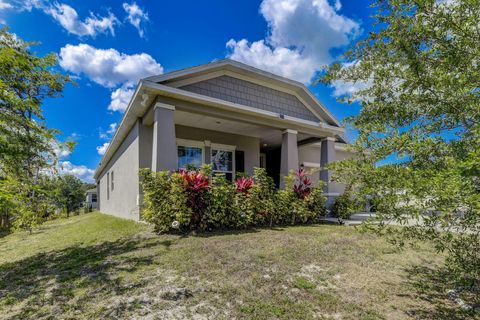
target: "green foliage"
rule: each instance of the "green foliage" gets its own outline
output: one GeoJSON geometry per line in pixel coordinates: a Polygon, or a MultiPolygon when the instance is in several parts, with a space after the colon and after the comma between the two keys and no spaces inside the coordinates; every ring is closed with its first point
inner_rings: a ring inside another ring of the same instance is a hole
{"type": "Polygon", "coordinates": [[[54,71],[57,61],[56,55],[52,53],[43,57],[39,57],[29,51],[36,44],[23,41],[3,28],[0,32],[0,176],[2,193],[0,206],[2,211],[2,226],[8,228],[13,227],[26,229],[30,230],[43,220],[52,210],[52,191],[53,185],[45,171],[51,171],[57,160],[54,147],[71,148],[74,143],[68,143],[64,146],[59,144],[55,139],[56,130],[48,128],[44,120],[41,105],[44,98],[51,98],[59,96],[66,83],[70,82],[69,77],[54,71]]]}
{"type": "Polygon", "coordinates": [[[352,214],[357,213],[362,209],[361,203],[356,197],[351,190],[351,186],[347,186],[343,194],[335,198],[335,201],[332,207],[332,212],[334,216],[344,219],[349,219],[352,214]]]}
{"type": "Polygon", "coordinates": [[[79,209],[82,205],[85,199],[85,195],[86,187],[82,181],[76,177],[72,175],[64,175],[58,177],[55,182],[56,191],[55,198],[58,207],[65,209],[67,214],[71,213],[79,209]]]}
{"type": "Polygon", "coordinates": [[[322,193],[322,185],[314,187],[306,198],[299,198],[292,188],[281,190],[276,189],[272,179],[268,177],[264,169],[254,168],[253,183],[250,188],[237,188],[239,181],[235,184],[225,180],[224,176],[211,176],[211,169],[208,165],[200,169],[202,175],[211,177],[206,191],[200,190],[201,196],[201,206],[197,200],[191,201],[190,183],[195,180],[186,183],[186,177],[197,177],[197,173],[160,172],[156,173],[144,168],[140,172],[144,194],[143,218],[154,225],[157,231],[162,232],[178,229],[185,231],[190,230],[234,229],[250,227],[293,224],[314,222],[319,216],[325,214],[325,204],[326,200],[322,193]]]}
{"type": "Polygon", "coordinates": [[[477,294],[480,289],[480,191],[480,67],[477,60],[480,54],[478,23],[480,16],[480,1],[380,0],[375,2],[377,28],[345,54],[343,60],[329,67],[320,81],[329,84],[339,81],[356,85],[362,89],[343,97],[344,102],[358,101],[361,105],[361,113],[348,121],[360,132],[353,147],[359,157],[332,165],[337,181],[354,184],[356,197],[360,199],[374,198],[379,220],[409,225],[400,229],[384,223],[370,225],[370,229],[389,236],[391,240],[401,245],[418,239],[432,241],[437,249],[448,253],[448,265],[463,287],[475,288],[477,294]],[[396,159],[393,163],[382,165],[377,164],[384,159],[396,159]]]}

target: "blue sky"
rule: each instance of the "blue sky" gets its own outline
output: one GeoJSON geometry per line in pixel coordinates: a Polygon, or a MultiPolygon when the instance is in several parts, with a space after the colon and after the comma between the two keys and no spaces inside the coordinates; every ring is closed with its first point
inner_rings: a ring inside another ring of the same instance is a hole
{"type": "Polygon", "coordinates": [[[338,104],[335,97],[352,89],[351,85],[339,83],[334,87],[312,86],[316,71],[323,65],[330,63],[353,41],[366,35],[370,27],[372,11],[367,0],[274,0],[252,1],[199,0],[183,1],[150,0],[124,1],[61,0],[57,2],[38,0],[0,0],[0,22],[24,40],[41,42],[32,50],[41,55],[54,51],[59,57],[59,71],[72,75],[78,86],[68,85],[61,98],[47,100],[44,104],[44,112],[48,125],[61,131],[60,140],[73,139],[78,143],[73,153],[61,152],[62,172],[72,173],[85,180],[90,180],[116,125],[121,119],[125,105],[138,79],[149,75],[168,72],[228,57],[306,83],[325,106],[340,120],[358,112],[358,106],[338,104]]]}

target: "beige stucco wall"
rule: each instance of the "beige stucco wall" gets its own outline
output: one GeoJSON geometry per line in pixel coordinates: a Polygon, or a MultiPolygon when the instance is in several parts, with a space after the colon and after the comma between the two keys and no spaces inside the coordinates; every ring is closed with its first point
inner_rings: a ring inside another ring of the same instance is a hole
{"type": "Polygon", "coordinates": [[[236,150],[244,151],[245,157],[245,172],[250,175],[253,174],[253,168],[259,166],[260,152],[260,142],[259,138],[250,137],[214,131],[183,126],[176,125],[176,138],[200,141],[210,141],[211,143],[215,143],[236,146],[236,150]]]}
{"type": "Polygon", "coordinates": [[[139,220],[139,212],[137,202],[137,197],[139,193],[139,179],[138,175],[139,165],[139,130],[141,125],[139,121],[137,122],[98,178],[99,182],[100,211],[104,213],[128,219],[139,220]],[[107,200],[107,172],[114,172],[114,190],[110,190],[110,195],[107,200]]]}
{"type": "MultiPolygon", "coordinates": [[[[299,161],[300,165],[306,162],[320,164],[321,151],[320,146],[305,145],[307,146],[299,146],[299,161]]],[[[349,158],[354,154],[340,150],[335,150],[335,160],[337,161],[349,158]]],[[[331,183],[331,188],[333,193],[343,193],[344,189],[344,185],[335,183],[331,183]]],[[[319,179],[319,168],[314,168],[317,170],[311,177],[313,182],[317,183],[319,179]]],[[[313,169],[307,167],[305,169],[313,169]]]]}

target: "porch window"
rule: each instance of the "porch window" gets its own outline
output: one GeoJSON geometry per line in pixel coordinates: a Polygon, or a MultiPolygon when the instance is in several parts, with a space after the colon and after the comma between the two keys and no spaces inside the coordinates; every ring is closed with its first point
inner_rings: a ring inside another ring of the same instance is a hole
{"type": "Polygon", "coordinates": [[[228,150],[217,148],[212,148],[211,152],[211,156],[212,170],[215,173],[219,173],[224,174],[227,180],[232,181],[234,174],[234,150],[228,150]]]}
{"type": "Polygon", "coordinates": [[[189,167],[200,168],[203,163],[203,148],[194,146],[179,145],[177,146],[178,158],[178,169],[186,169],[189,167]]]}

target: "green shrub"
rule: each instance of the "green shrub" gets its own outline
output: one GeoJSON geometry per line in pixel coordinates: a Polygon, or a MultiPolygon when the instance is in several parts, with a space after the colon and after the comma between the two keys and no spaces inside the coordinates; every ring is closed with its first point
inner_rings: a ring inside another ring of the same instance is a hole
{"type": "Polygon", "coordinates": [[[349,219],[352,214],[356,213],[361,210],[361,204],[359,200],[358,200],[352,195],[351,188],[347,186],[343,194],[337,197],[336,198],[334,203],[332,207],[332,212],[334,216],[344,219],[349,219]]]}
{"type": "Polygon", "coordinates": [[[143,218],[154,225],[157,232],[164,232],[178,229],[184,231],[191,230],[236,229],[259,226],[267,226],[314,222],[317,217],[324,214],[326,200],[321,191],[321,186],[313,187],[306,181],[304,176],[292,173],[286,180],[290,181],[285,189],[277,190],[272,179],[267,175],[265,169],[255,168],[253,178],[243,176],[233,183],[226,180],[223,176],[217,175],[212,176],[211,166],[204,166],[198,171],[161,172],[155,173],[143,168],[140,173],[144,195],[143,218]]]}

